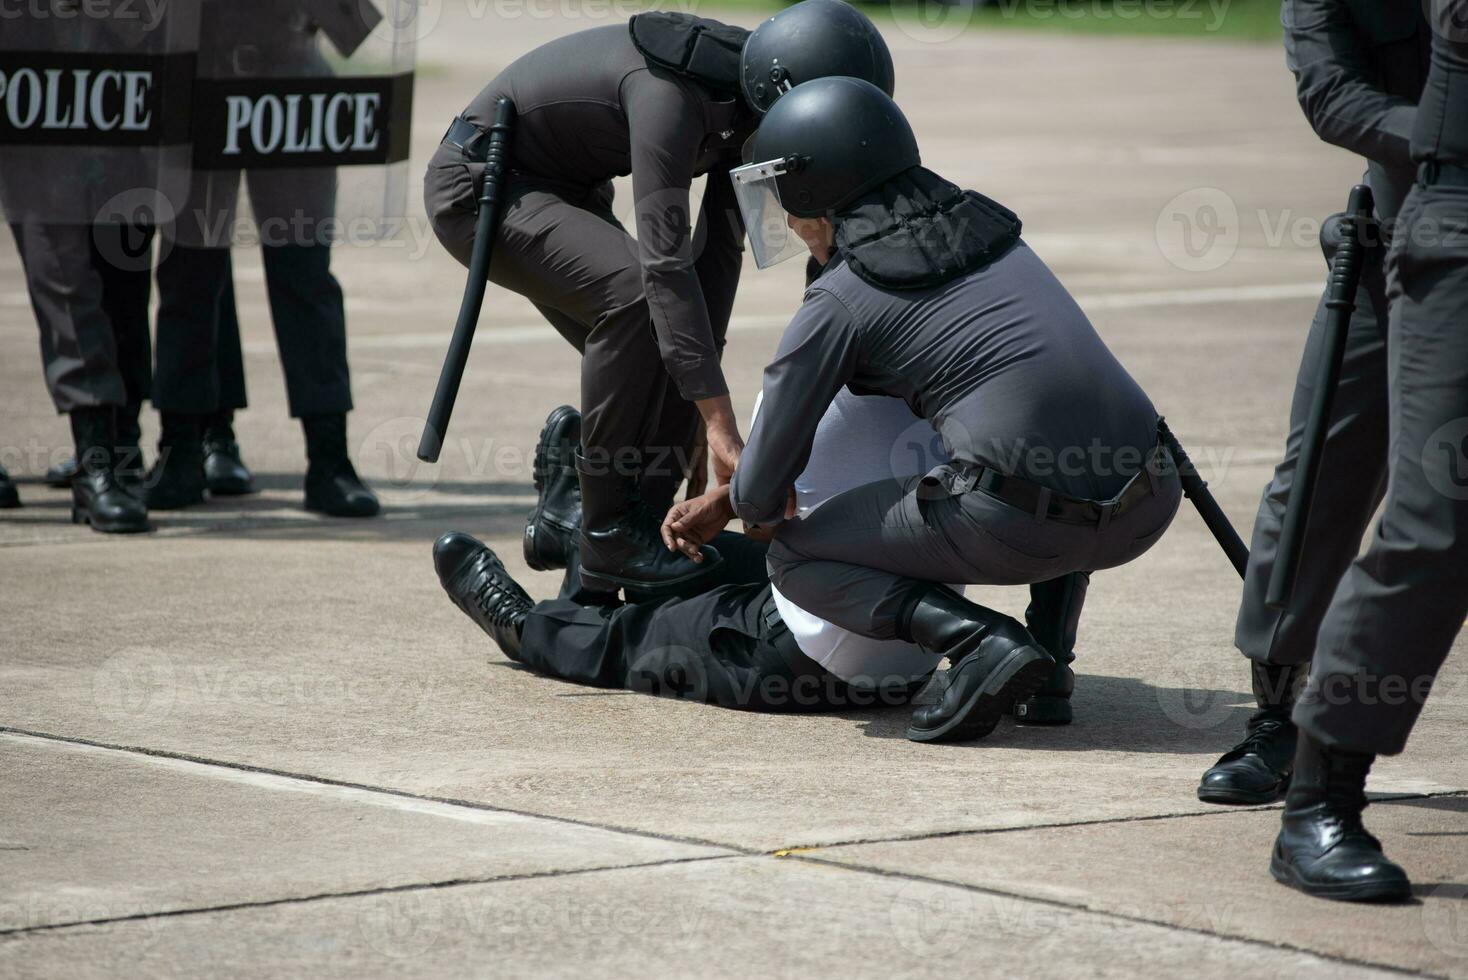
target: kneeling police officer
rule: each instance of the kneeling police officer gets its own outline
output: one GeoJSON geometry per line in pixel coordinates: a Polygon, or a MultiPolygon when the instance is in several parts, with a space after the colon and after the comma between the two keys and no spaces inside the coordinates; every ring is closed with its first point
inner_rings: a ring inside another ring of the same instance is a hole
{"type": "MultiPolygon", "coordinates": [[[[517,118],[506,161],[510,170],[488,278],[530,299],[558,332],[582,353],[579,489],[584,518],[580,539],[583,584],[602,592],[630,588],[646,592],[682,587],[705,573],[694,561],[663,549],[656,528],[686,473],[701,414],[715,475],[726,482],[743,448],[719,362],[742,259],[738,215],[727,174],[761,115],[791,86],[829,75],[853,75],[892,91],[894,70],[885,43],[867,18],[840,0],[803,0],[753,31],[683,14],[649,13],[633,17],[629,25],[597,28],[558,39],[524,55],[501,72],[454,122],[427,170],[424,198],[438,238],[466,266],[473,247],[478,193],[489,143],[487,133],[501,99],[513,101],[517,118]],[[611,178],[631,174],[637,235],[634,242],[613,213],[611,178]],[[689,188],[695,176],[708,174],[697,231],[690,234],[689,188]]],[[[568,522],[546,522],[526,535],[528,563],[540,569],[563,565],[568,522]]],[[[541,442],[566,435],[550,425],[541,442]]],[[[548,512],[574,509],[565,501],[548,512]]]]}
{"type": "MultiPolygon", "coordinates": [[[[1182,496],[1178,476],[1159,440],[1159,419],[1149,399],[1103,343],[1072,297],[1022,241],[1015,213],[922,167],[913,131],[894,102],[878,88],[856,78],[830,78],[802,84],[776,103],[753,140],[753,162],[733,173],[753,252],[761,268],[809,247],[822,268],[764,375],[763,406],[729,487],[717,489],[729,516],[776,530],[768,560],[778,592],[813,615],[865,637],[911,641],[953,663],[941,701],[916,711],[908,736],[920,742],[978,738],[1056,673],[1056,661],[1043,644],[1013,619],[969,601],[939,583],[1032,584],[1127,563],[1144,553],[1168,527],[1182,496]],[[803,518],[788,521],[788,499],[826,407],[843,386],[859,394],[900,396],[937,431],[949,460],[918,476],[897,475],[839,494],[803,518]]],[[[692,502],[673,507],[666,526],[685,555],[695,556],[709,523],[685,519],[692,502]]]]}

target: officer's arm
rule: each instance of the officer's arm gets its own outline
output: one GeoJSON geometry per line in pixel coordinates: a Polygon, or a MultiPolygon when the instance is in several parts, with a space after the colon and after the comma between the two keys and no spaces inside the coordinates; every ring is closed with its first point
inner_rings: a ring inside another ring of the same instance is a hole
{"type": "Polygon", "coordinates": [[[673,80],[643,70],[629,75],[623,86],[623,102],[629,123],[631,164],[637,239],[647,304],[663,363],[684,398],[693,402],[728,395],[705,299],[695,267],[691,229],[689,190],[704,129],[702,106],[694,95],[673,80]]]}
{"type": "Polygon", "coordinates": [[[852,315],[842,302],[826,290],[813,289],[784,334],[775,358],[764,372],[762,404],[732,482],[732,501],[736,515],[749,525],[771,525],[783,520],[790,490],[807,465],[817,429],[834,396],[854,374],[858,356],[858,340],[852,315]]]}
{"type": "Polygon", "coordinates": [[[1416,106],[1409,100],[1387,94],[1370,81],[1367,54],[1355,30],[1348,7],[1342,0],[1286,0],[1281,12],[1285,41],[1287,65],[1296,77],[1298,100],[1313,129],[1324,140],[1390,166],[1410,166],[1410,137],[1416,106]]]}
{"type": "Polygon", "coordinates": [[[701,245],[695,266],[717,347],[722,353],[742,265],[744,229],[742,215],[737,205],[728,169],[738,165],[737,158],[732,158],[710,169],[703,197],[698,227],[693,240],[701,245]]]}

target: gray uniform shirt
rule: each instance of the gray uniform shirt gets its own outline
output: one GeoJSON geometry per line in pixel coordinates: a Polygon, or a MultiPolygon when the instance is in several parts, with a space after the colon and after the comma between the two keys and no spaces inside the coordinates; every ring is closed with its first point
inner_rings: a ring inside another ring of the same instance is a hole
{"type": "Polygon", "coordinates": [[[1363,155],[1369,162],[1367,181],[1374,193],[1378,217],[1389,219],[1396,215],[1415,178],[1410,149],[1415,110],[1428,70],[1431,35],[1417,0],[1287,0],[1281,10],[1287,65],[1296,77],[1298,100],[1313,129],[1324,141],[1363,155]]]}
{"type": "Polygon", "coordinates": [[[702,286],[693,266],[697,253],[714,242],[694,242],[690,227],[689,189],[694,176],[710,173],[703,205],[708,236],[722,236],[736,252],[744,235],[728,191],[727,172],[755,121],[736,100],[722,98],[696,82],[651,66],[633,44],[626,23],[579,32],[545,44],[514,61],[475,98],[462,117],[486,129],[492,122],[498,99],[509,96],[517,108],[511,155],[512,168],[537,177],[588,188],[617,176],[632,175],[637,242],[648,306],[664,364],[685,399],[695,400],[727,394],[709,307],[729,308],[729,303],[707,303],[703,289],[731,296],[740,270],[737,264],[719,268],[702,286]]]}
{"type": "Polygon", "coordinates": [[[900,397],[938,432],[951,458],[984,464],[1083,499],[1111,499],[1138,470],[1157,440],[1157,416],[1149,399],[1107,348],[1070,294],[1022,241],[994,263],[933,288],[883,291],[862,281],[838,254],[810,287],[763,378],[763,405],[733,479],[732,498],[740,519],[763,526],[781,521],[789,488],[806,467],[816,429],[834,395],[846,384],[856,393],[881,393],[900,397]]]}

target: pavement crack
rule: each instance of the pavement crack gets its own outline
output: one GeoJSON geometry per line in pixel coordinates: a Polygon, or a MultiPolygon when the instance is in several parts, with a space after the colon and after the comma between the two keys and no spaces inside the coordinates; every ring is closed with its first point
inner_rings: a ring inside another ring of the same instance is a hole
{"type": "Polygon", "coordinates": [[[1296,953],[1355,967],[1378,970],[1404,976],[1432,978],[1436,980],[1452,980],[1448,975],[1430,973],[1379,962],[1334,954],[1289,943],[1267,940],[1231,932],[1217,931],[1100,908],[1082,903],[1026,894],[992,886],[976,885],[917,873],[900,871],[868,865],[847,863],[808,853],[791,853],[784,859],[857,873],[961,889],[973,893],[1022,902],[1036,903],[1063,910],[1079,912],[1135,924],[1147,925],[1228,942],[1236,942],[1258,947],[1296,953]]]}
{"type": "Polygon", "coordinates": [[[479,885],[580,876],[600,873],[663,867],[747,857],[746,855],[730,853],[664,859],[626,864],[478,877],[468,877],[359,889],[320,892],[307,895],[220,904],[37,925],[0,930],[0,941],[10,941],[30,935],[93,927],[196,916],[237,911],[246,911],[334,900],[440,890],[479,885]]]}
{"type": "Polygon", "coordinates": [[[459,798],[416,793],[395,788],[224,760],[143,746],[126,745],[0,725],[0,733],[139,756],[179,761],[243,773],[257,774],[405,799],[554,822],[572,826],[669,843],[715,848],[743,856],[761,856],[765,851],[688,836],[662,833],[496,805],[459,798]]]}

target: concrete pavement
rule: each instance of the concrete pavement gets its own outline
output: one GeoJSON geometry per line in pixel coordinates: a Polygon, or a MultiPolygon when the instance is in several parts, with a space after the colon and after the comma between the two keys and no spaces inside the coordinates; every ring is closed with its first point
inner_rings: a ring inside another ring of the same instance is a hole
{"type": "MultiPolygon", "coordinates": [[[[68,497],[38,479],[70,443],[41,386],[34,331],[13,247],[0,241],[0,443],[27,507],[0,516],[0,977],[122,975],[853,975],[1362,976],[1401,971],[1468,978],[1468,678],[1461,655],[1450,660],[1406,755],[1377,764],[1367,819],[1420,885],[1414,905],[1366,910],[1307,900],[1272,883],[1266,869],[1274,809],[1219,810],[1193,797],[1197,776],[1234,738],[1249,710],[1247,675],[1230,643],[1238,579],[1191,512],[1138,564],[1097,577],[1082,625],[1075,726],[1057,731],[1006,725],[982,744],[932,748],[905,742],[901,710],[774,718],[571,687],[515,669],[440,593],[428,554],[434,536],[452,527],[484,536],[535,594],[549,594],[556,576],[524,570],[517,539],[532,497],[528,458],[545,412],[577,397],[576,357],[522,300],[492,289],[443,463],[423,468],[412,456],[464,278],[421,221],[415,169],[410,228],[396,241],[337,253],[351,324],[355,456],[388,508],[376,522],[335,522],[300,510],[302,440],[286,410],[256,255],[235,253],[252,404],[237,428],[263,492],[157,518],[153,536],[116,541],[67,524],[68,497]]],[[[1279,449],[1294,370],[1324,269],[1312,236],[1362,169],[1348,155],[1319,145],[1301,117],[1274,46],[973,33],[936,41],[891,28],[901,100],[913,117],[928,165],[1017,209],[1031,244],[1069,286],[1191,450],[1242,531],[1279,449]]],[[[596,22],[590,7],[544,17],[449,3],[423,39],[412,158],[420,170],[449,119],[502,64],[537,41],[596,22]]],[[[726,365],[742,412],[799,291],[799,268],[744,273],[726,365]]],[[[1016,614],[1023,590],[984,589],[979,599],[1016,614]]]]}

